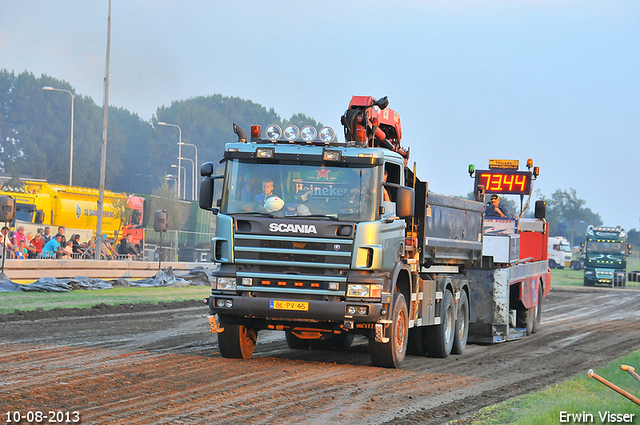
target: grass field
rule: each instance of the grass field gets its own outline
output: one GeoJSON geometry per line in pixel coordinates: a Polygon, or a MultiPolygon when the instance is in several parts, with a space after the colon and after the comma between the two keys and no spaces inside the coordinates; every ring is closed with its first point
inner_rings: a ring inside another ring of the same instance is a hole
{"type": "MultiPolygon", "coordinates": [[[[586,413],[592,415],[593,420],[584,420],[583,423],[610,423],[601,420],[600,414],[604,415],[607,411],[616,414],[635,414],[632,421],[626,423],[640,423],[640,406],[614,391],[592,378],[587,378],[588,364],[580,376],[537,393],[515,397],[504,402],[482,409],[479,415],[470,423],[476,425],[497,425],[518,424],[543,425],[561,423],[561,412],[568,414],[579,414],[586,413]]],[[[620,369],[621,364],[635,367],[637,373],[640,368],[640,350],[633,353],[611,363],[606,367],[595,370],[596,374],[632,394],[638,396],[640,392],[640,384],[627,372],[620,369]]],[[[579,423],[575,419],[565,423],[579,423]]]]}
{"type": "Polygon", "coordinates": [[[111,305],[133,303],[152,303],[189,300],[199,300],[206,297],[210,294],[210,286],[190,286],[185,288],[164,287],[142,288],[125,287],[102,290],[78,290],[67,292],[0,292],[0,314],[12,313],[16,310],[34,310],[40,308],[47,310],[55,308],[87,308],[102,303],[111,305]]]}

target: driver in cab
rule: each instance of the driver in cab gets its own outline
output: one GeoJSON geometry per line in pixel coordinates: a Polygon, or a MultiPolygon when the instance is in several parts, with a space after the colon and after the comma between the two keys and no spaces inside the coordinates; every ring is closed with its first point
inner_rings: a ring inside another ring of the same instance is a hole
{"type": "Polygon", "coordinates": [[[272,179],[266,179],[262,181],[262,192],[256,195],[253,202],[260,202],[264,203],[268,198],[275,195],[273,192],[274,187],[274,183],[272,179]]]}
{"type": "Polygon", "coordinates": [[[496,217],[509,218],[509,214],[508,210],[504,205],[500,205],[500,197],[494,193],[491,197],[491,202],[485,206],[485,216],[490,217],[496,217]]]}

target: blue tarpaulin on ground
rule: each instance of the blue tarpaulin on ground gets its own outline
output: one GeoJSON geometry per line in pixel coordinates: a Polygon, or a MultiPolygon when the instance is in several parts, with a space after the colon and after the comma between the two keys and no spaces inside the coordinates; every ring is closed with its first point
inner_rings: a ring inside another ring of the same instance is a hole
{"type": "Polygon", "coordinates": [[[183,277],[176,277],[171,267],[166,268],[168,269],[160,270],[151,278],[132,280],[123,278],[107,281],[83,276],[79,276],[69,279],[59,279],[51,277],[41,278],[30,284],[18,284],[10,280],[4,273],[0,273],[0,292],[30,291],[37,292],[65,292],[73,290],[95,290],[110,289],[115,286],[136,287],[185,287],[193,285],[198,286],[208,286],[210,283],[211,270],[203,267],[196,267],[183,277]]]}

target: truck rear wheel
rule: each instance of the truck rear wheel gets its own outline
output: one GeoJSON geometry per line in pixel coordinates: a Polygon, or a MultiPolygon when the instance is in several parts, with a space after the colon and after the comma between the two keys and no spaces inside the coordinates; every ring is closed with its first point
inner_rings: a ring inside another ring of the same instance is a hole
{"type": "Polygon", "coordinates": [[[389,325],[386,331],[386,336],[390,339],[389,342],[385,343],[375,341],[375,335],[371,335],[369,339],[369,348],[372,365],[377,366],[391,368],[395,368],[399,367],[405,356],[407,347],[409,325],[407,305],[404,297],[401,293],[395,292],[393,302],[393,323],[389,325]]]}
{"type": "Polygon", "coordinates": [[[453,296],[449,290],[445,290],[441,301],[440,318],[440,325],[430,326],[425,328],[425,344],[427,348],[427,354],[431,357],[445,358],[450,354],[454,343],[455,334],[454,303],[453,296]]]}
{"type": "Polygon", "coordinates": [[[468,298],[465,291],[463,289],[460,294],[460,298],[458,302],[457,313],[457,317],[455,323],[455,332],[453,344],[451,351],[454,354],[462,354],[466,346],[468,334],[469,312],[469,307],[468,298]]]}
{"type": "Polygon", "coordinates": [[[531,334],[533,330],[533,326],[535,321],[535,307],[526,308],[521,304],[517,310],[516,319],[516,328],[525,328],[527,336],[531,334]]]}
{"type": "Polygon", "coordinates": [[[532,333],[536,333],[540,328],[542,308],[543,303],[544,291],[541,279],[538,283],[538,303],[534,308],[534,312],[535,319],[532,326],[532,333]]]}
{"type": "Polygon", "coordinates": [[[408,343],[407,350],[407,354],[415,356],[425,356],[427,352],[426,347],[424,343],[424,327],[414,327],[409,329],[408,343]]]}
{"type": "Polygon", "coordinates": [[[218,342],[221,355],[226,358],[250,359],[255,348],[257,337],[257,331],[244,325],[228,324],[224,324],[224,331],[218,334],[218,342]]]}

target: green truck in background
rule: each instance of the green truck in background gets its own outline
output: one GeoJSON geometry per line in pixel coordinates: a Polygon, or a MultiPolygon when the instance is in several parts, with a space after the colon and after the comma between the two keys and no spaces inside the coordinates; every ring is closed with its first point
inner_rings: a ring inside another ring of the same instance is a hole
{"type": "Polygon", "coordinates": [[[631,246],[627,242],[627,234],[620,226],[614,227],[595,226],[591,225],[587,228],[586,239],[581,248],[584,255],[584,286],[606,285],[613,286],[626,286],[626,258],[631,252],[631,246]]]}

